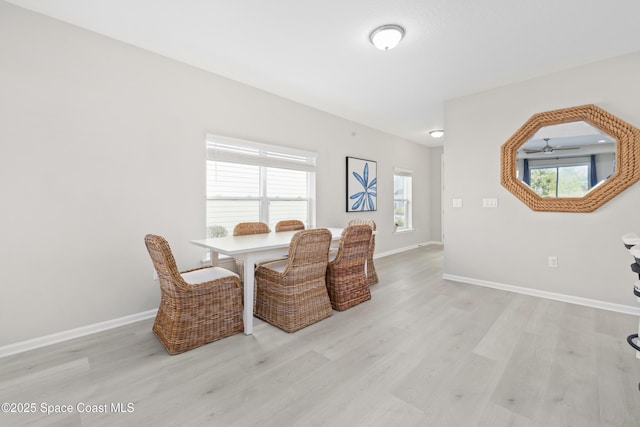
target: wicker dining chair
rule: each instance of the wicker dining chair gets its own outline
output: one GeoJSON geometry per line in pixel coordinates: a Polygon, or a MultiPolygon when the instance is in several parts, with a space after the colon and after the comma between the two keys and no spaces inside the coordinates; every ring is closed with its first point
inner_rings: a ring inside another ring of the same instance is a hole
{"type": "Polygon", "coordinates": [[[327,290],[325,281],[329,247],[332,237],[331,232],[327,229],[310,229],[297,232],[292,238],[287,259],[275,261],[258,266],[256,270],[256,301],[254,313],[257,317],[287,332],[294,332],[328,317],[332,315],[332,309],[327,290]]]}
{"type": "MultiPolygon", "coordinates": [[[[305,230],[305,226],[303,222],[299,220],[282,220],[276,223],[275,230],[276,232],[295,231],[305,230]]],[[[258,266],[269,262],[286,259],[288,254],[283,254],[282,256],[271,259],[258,261],[255,266],[258,266]]]]}
{"type": "MultiPolygon", "coordinates": [[[[249,235],[256,234],[268,233],[271,231],[267,223],[261,222],[241,222],[234,227],[233,234],[235,236],[249,235]]],[[[239,277],[241,282],[244,283],[244,261],[236,258],[236,265],[239,277]]]]}
{"type": "Polygon", "coordinates": [[[303,222],[299,220],[293,219],[291,220],[282,220],[276,223],[275,230],[276,232],[289,231],[297,231],[304,230],[305,226],[303,222]]]}
{"type": "Polygon", "coordinates": [[[247,235],[264,233],[268,233],[271,231],[267,223],[261,222],[242,222],[235,225],[233,232],[233,236],[247,235]]]}
{"type": "MultiPolygon", "coordinates": [[[[379,281],[373,260],[373,257],[375,249],[375,235],[376,234],[372,233],[371,238],[367,259],[366,267],[366,271],[367,281],[369,285],[373,285],[378,283],[379,281]]],[[[361,225],[363,224],[371,226],[372,232],[376,232],[376,224],[374,220],[368,219],[354,219],[349,221],[348,225],[361,225]]]]}
{"type": "Polygon", "coordinates": [[[242,291],[238,276],[230,270],[218,267],[205,267],[179,272],[168,242],[161,236],[149,234],[145,236],[145,243],[158,276],[161,290],[161,302],[152,329],[169,354],[178,354],[222,338],[243,332],[244,328],[242,313],[242,291]]]}
{"type": "Polygon", "coordinates": [[[326,278],[327,287],[332,307],[336,310],[342,311],[372,298],[365,272],[365,266],[371,238],[372,230],[369,225],[352,225],[343,230],[335,258],[328,263],[326,278]]]}

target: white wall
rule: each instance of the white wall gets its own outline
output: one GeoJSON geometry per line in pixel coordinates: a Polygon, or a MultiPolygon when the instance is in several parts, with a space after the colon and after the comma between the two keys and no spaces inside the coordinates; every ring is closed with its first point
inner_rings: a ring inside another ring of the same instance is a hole
{"type": "Polygon", "coordinates": [[[206,132],[317,151],[318,225],[341,226],[353,217],[372,217],[378,224],[377,252],[384,253],[430,241],[431,155],[429,149],[69,25],[35,14],[0,1],[0,178],[1,210],[0,281],[3,291],[0,300],[0,347],[157,308],[160,293],[142,237],[149,232],[164,235],[171,244],[180,269],[197,267],[204,252],[187,242],[205,235],[205,136],[206,132]],[[378,212],[346,214],[345,210],[345,156],[354,156],[378,161],[378,212]],[[415,170],[415,233],[393,236],[392,173],[394,166],[415,170]]]}
{"type": "Polygon", "coordinates": [[[621,235],[630,231],[640,231],[640,182],[634,185],[593,213],[540,213],[531,210],[500,185],[500,146],[534,113],[593,103],[633,125],[640,128],[640,84],[640,53],[636,53],[458,99],[446,103],[445,112],[447,133],[445,179],[445,274],[471,281],[483,281],[597,301],[605,304],[638,308],[632,293],[632,284],[637,278],[629,269],[632,259],[621,243],[621,235]],[[499,209],[482,209],[482,197],[498,197],[499,209]],[[547,268],[547,259],[551,255],[558,257],[559,269],[547,268]],[[452,197],[463,197],[463,208],[455,209],[450,206],[452,197]]]}

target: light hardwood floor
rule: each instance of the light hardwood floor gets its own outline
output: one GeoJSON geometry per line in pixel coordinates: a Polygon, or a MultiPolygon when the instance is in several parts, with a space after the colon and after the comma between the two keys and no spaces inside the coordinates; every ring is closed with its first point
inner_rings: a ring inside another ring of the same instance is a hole
{"type": "Polygon", "coordinates": [[[151,332],[151,320],[40,349],[0,359],[0,401],[37,404],[36,414],[0,414],[0,425],[92,426],[99,425],[130,426],[436,426],[572,426],[589,427],[640,426],[640,363],[624,339],[637,328],[637,317],[442,280],[442,247],[430,246],[375,260],[380,282],[372,287],[372,300],[290,335],[257,319],[253,336],[237,335],[176,356],[169,356],[151,332]],[[42,405],[71,405],[73,413],[48,415],[41,413],[42,405]],[[100,405],[107,413],[79,413],[83,405],[100,405]],[[121,403],[126,412],[112,412],[111,404],[121,403]]]}

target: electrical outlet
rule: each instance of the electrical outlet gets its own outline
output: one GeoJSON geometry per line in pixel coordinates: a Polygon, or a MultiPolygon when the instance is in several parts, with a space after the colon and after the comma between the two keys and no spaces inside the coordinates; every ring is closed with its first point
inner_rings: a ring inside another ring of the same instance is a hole
{"type": "Polygon", "coordinates": [[[557,256],[549,256],[548,259],[548,267],[551,268],[558,268],[558,260],[557,256]]]}
{"type": "Polygon", "coordinates": [[[456,198],[452,199],[452,207],[455,208],[462,208],[462,198],[456,198]]]}

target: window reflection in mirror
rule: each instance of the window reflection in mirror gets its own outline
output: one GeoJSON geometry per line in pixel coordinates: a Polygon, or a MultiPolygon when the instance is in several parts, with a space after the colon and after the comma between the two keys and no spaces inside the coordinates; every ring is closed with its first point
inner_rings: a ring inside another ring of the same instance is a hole
{"type": "Polygon", "coordinates": [[[517,150],[517,178],[526,184],[541,197],[550,198],[562,197],[580,198],[612,176],[616,169],[615,161],[616,155],[616,140],[599,129],[584,121],[576,121],[542,127],[517,150]]]}

